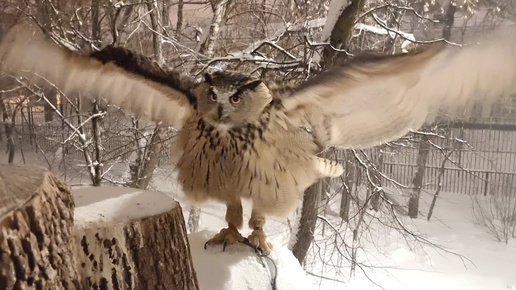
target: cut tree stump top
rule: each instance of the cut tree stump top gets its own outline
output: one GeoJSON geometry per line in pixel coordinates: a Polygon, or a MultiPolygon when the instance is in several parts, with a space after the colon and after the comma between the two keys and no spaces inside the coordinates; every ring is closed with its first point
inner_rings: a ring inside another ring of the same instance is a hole
{"type": "Polygon", "coordinates": [[[45,178],[50,172],[46,169],[39,167],[33,167],[18,165],[12,165],[0,164],[0,219],[6,214],[27,203],[33,196],[37,195],[45,178]]]}
{"type": "Polygon", "coordinates": [[[126,222],[152,216],[156,216],[169,211],[177,206],[179,203],[169,196],[163,193],[149,190],[142,190],[124,187],[102,186],[104,187],[92,187],[82,188],[74,190],[75,210],[75,218],[76,226],[80,227],[90,223],[100,222],[115,223],[126,222]]]}

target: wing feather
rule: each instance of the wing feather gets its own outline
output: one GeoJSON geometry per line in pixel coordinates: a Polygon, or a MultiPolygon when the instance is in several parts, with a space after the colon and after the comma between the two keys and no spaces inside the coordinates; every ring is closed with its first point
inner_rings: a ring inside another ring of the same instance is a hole
{"type": "Polygon", "coordinates": [[[288,116],[304,115],[309,109],[313,119],[313,112],[330,119],[329,128],[311,128],[329,132],[328,137],[321,141],[326,145],[339,145],[345,148],[366,148],[397,139],[433,120],[440,113],[445,113],[451,116],[465,116],[471,112],[472,104],[479,103],[488,107],[498,100],[516,93],[516,36],[498,33],[480,43],[460,48],[442,44],[407,54],[384,56],[367,56],[359,57],[321,74],[305,83],[290,97],[282,101],[288,116]]]}
{"type": "Polygon", "coordinates": [[[196,98],[190,93],[190,80],[182,78],[178,72],[164,70],[151,60],[123,48],[110,47],[87,56],[79,54],[53,44],[40,35],[35,35],[27,31],[11,30],[0,42],[0,60],[1,70],[16,75],[22,74],[31,80],[40,83],[49,82],[56,86],[66,94],[80,93],[84,96],[103,98],[109,103],[131,111],[141,116],[145,116],[155,121],[161,121],[169,125],[179,127],[184,117],[191,113],[195,106],[196,98]]]}

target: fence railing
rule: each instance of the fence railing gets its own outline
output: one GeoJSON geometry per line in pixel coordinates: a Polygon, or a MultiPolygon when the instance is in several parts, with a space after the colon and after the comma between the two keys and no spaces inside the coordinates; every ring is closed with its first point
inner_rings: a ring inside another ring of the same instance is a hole
{"type": "MultiPolygon", "coordinates": [[[[47,154],[47,157],[51,156],[60,157],[56,155],[66,156],[66,158],[74,160],[80,160],[84,159],[84,154],[77,148],[82,146],[76,138],[70,138],[70,130],[54,125],[47,125],[31,126],[24,124],[15,126],[15,132],[17,140],[17,146],[22,146],[24,150],[34,150],[42,154],[47,154]]],[[[108,130],[102,133],[100,145],[102,150],[101,157],[103,162],[108,162],[116,160],[127,160],[132,153],[139,148],[137,147],[138,139],[134,136],[111,133],[108,130]]],[[[160,153],[162,155],[159,159],[160,164],[165,163],[169,160],[169,149],[168,142],[165,142],[160,153]]],[[[93,150],[92,144],[85,150],[93,150]]]]}
{"type": "MultiPolygon", "coordinates": [[[[452,153],[447,158],[440,149],[431,147],[424,177],[424,189],[433,190],[437,188],[443,160],[449,158],[444,167],[444,171],[441,178],[441,190],[451,192],[473,195],[489,195],[509,191],[516,193],[516,131],[510,130],[497,130],[481,128],[468,129],[460,128],[453,128],[448,131],[450,139],[457,138],[468,142],[453,149],[452,153]]],[[[60,126],[52,125],[31,126],[24,124],[16,126],[16,132],[20,143],[27,149],[31,149],[49,154],[66,154],[67,158],[83,159],[82,153],[76,149],[77,144],[76,140],[63,143],[69,137],[70,132],[60,126]]],[[[416,162],[419,149],[415,146],[398,149],[394,152],[382,153],[381,170],[390,178],[410,187],[417,169],[416,162]]],[[[110,161],[116,159],[123,160],[128,159],[137,147],[135,137],[121,134],[116,134],[105,131],[102,136],[103,160],[110,161]]],[[[160,163],[164,164],[169,162],[169,142],[165,142],[160,163]]],[[[445,148],[451,148],[450,144],[443,144],[443,140],[433,140],[436,144],[445,148]]]]}
{"type": "MultiPolygon", "coordinates": [[[[423,180],[425,189],[432,190],[437,189],[442,163],[446,160],[440,183],[442,191],[453,192],[472,195],[491,195],[509,191],[516,194],[516,131],[505,128],[501,130],[488,129],[473,125],[463,128],[452,128],[448,131],[450,140],[456,138],[467,142],[457,147],[450,144],[442,144],[448,142],[441,140],[431,140],[442,148],[431,147],[423,180]],[[452,149],[451,153],[447,158],[444,154],[452,149]]],[[[417,169],[416,163],[418,152],[417,145],[400,149],[389,154],[385,154],[381,170],[391,178],[403,184],[411,186],[417,169]]]]}

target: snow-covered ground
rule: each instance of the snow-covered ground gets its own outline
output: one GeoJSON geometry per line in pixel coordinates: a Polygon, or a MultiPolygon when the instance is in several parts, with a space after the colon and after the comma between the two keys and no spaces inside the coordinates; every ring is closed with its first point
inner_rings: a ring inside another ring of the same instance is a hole
{"type": "MultiPolygon", "coordinates": [[[[395,290],[410,289],[470,289],[474,290],[499,289],[516,289],[516,238],[507,244],[497,241],[481,227],[477,223],[472,210],[474,201],[470,196],[445,192],[440,195],[430,222],[426,221],[427,212],[433,196],[428,193],[423,193],[420,202],[420,220],[399,216],[401,222],[407,228],[432,244],[417,241],[408,237],[386,222],[388,215],[376,215],[380,218],[367,218],[365,223],[370,230],[360,240],[361,246],[357,259],[370,266],[357,269],[353,278],[349,273],[349,262],[339,257],[333,247],[335,237],[330,227],[326,227],[324,235],[319,225],[316,239],[319,245],[311,250],[305,268],[307,272],[306,277],[310,283],[301,288],[285,288],[289,289],[391,289],[395,290]],[[331,265],[323,265],[322,260],[331,265]]],[[[199,239],[204,240],[210,236],[206,231],[213,233],[225,226],[224,216],[225,206],[214,203],[208,203],[203,206],[200,225],[201,235],[193,235],[194,262],[200,248],[195,246],[199,239]]],[[[267,221],[266,230],[275,246],[282,251],[289,245],[291,221],[271,219],[267,221]]],[[[335,215],[327,214],[328,221],[336,227],[341,228],[346,240],[350,239],[350,233],[335,215]]],[[[252,288],[224,288],[210,287],[211,283],[203,283],[202,278],[211,281],[218,278],[207,271],[207,276],[200,275],[201,285],[209,285],[205,289],[254,289],[252,288]]],[[[157,187],[164,190],[175,187],[172,175],[167,179],[161,179],[157,187]]],[[[291,273],[298,265],[295,259],[287,260],[294,264],[277,270],[280,277],[282,272],[291,273]]],[[[331,202],[329,212],[337,212],[341,200],[337,198],[331,202]]],[[[235,267],[244,272],[253,273],[252,268],[242,268],[242,264],[228,263],[227,267],[235,267]]],[[[250,204],[244,204],[245,219],[250,215],[250,204]]],[[[188,218],[189,206],[183,202],[184,218],[188,218]]],[[[243,258],[248,256],[249,249],[243,247],[243,258]]],[[[488,198],[478,197],[481,203],[486,203],[488,198]]],[[[270,275],[263,275],[264,280],[269,283],[270,275]]],[[[250,234],[249,229],[244,229],[243,234],[250,234]]],[[[291,279],[305,279],[297,275],[291,279]]],[[[236,255],[234,250],[230,255],[236,255]]],[[[181,196],[175,196],[181,200],[181,196]]]]}
{"type": "MultiPolygon", "coordinates": [[[[228,248],[225,253],[217,246],[204,250],[203,243],[224,225],[224,205],[209,202],[202,209],[200,232],[190,235],[192,254],[201,287],[206,290],[247,289],[272,289],[270,285],[272,277],[277,277],[277,289],[445,289],[516,289],[516,240],[512,239],[507,244],[497,241],[477,224],[472,211],[473,201],[470,196],[444,192],[439,196],[432,219],[427,223],[426,216],[432,195],[423,193],[420,204],[421,218],[414,220],[400,216],[400,221],[405,227],[433,244],[418,241],[392,227],[393,221],[388,222],[389,215],[369,213],[373,216],[366,217],[362,225],[370,229],[360,237],[360,247],[356,259],[367,266],[356,269],[354,277],[350,275],[350,263],[340,255],[334,245],[345,240],[350,246],[351,232],[337,216],[339,200],[333,199],[326,217],[328,224],[324,229],[319,225],[315,239],[318,244],[310,250],[304,273],[297,262],[287,249],[293,220],[267,220],[266,230],[275,248],[270,260],[258,258],[248,247],[239,245],[228,248]],[[338,229],[340,237],[336,237],[332,227],[338,229]]],[[[154,184],[155,189],[174,195],[182,204],[186,219],[188,217],[189,205],[185,203],[174,180],[174,176],[168,169],[161,169],[154,184]]],[[[249,217],[250,204],[244,204],[245,218],[249,217]]],[[[68,183],[84,183],[88,180],[75,178],[68,183]]],[[[486,198],[478,197],[483,204],[487,202],[486,198]]],[[[119,169],[122,175],[125,169],[122,165],[119,169]]],[[[250,234],[249,229],[244,229],[243,234],[250,234]]],[[[350,251],[340,245],[339,250],[350,251]]],[[[34,157],[25,155],[28,160],[34,157]]],[[[39,159],[36,163],[45,164],[39,159]]],[[[59,174],[57,167],[52,169],[59,174]]]]}
{"type": "MultiPolygon", "coordinates": [[[[362,240],[362,250],[363,260],[374,267],[364,267],[365,274],[358,269],[354,278],[349,278],[349,265],[322,266],[315,254],[308,258],[313,260],[308,271],[315,275],[307,275],[312,285],[297,289],[408,289],[476,289],[480,290],[493,289],[516,289],[516,241],[512,240],[509,244],[499,242],[475,224],[475,220],[472,213],[472,201],[468,196],[444,192],[437,203],[433,218],[428,223],[425,218],[426,212],[422,211],[422,219],[414,220],[403,218],[404,225],[444,249],[420,243],[406,238],[396,230],[387,228],[374,220],[368,225],[372,229],[370,236],[362,240]],[[344,268],[340,276],[335,273],[337,267],[344,268]]],[[[223,208],[215,205],[211,205],[204,208],[201,228],[213,231],[223,226],[223,208]]],[[[275,245],[285,246],[288,242],[287,237],[288,227],[279,221],[271,221],[267,228],[275,245]]],[[[422,208],[430,201],[429,195],[422,198],[422,208]]],[[[281,267],[277,270],[279,275],[283,271],[281,267]]],[[[211,281],[214,277],[208,275],[207,279],[211,281]]],[[[326,251],[336,252],[332,248],[326,251]]],[[[202,289],[220,289],[207,287],[202,289]]],[[[270,279],[266,274],[263,279],[270,279]]],[[[198,249],[193,246],[194,253],[198,249]]],[[[227,267],[233,267],[230,262],[227,267]]],[[[291,263],[298,263],[295,259],[291,263]]],[[[299,279],[296,275],[293,279],[299,279]]],[[[185,217],[187,212],[185,207],[185,217]]],[[[317,240],[321,240],[320,235],[317,240]]]]}

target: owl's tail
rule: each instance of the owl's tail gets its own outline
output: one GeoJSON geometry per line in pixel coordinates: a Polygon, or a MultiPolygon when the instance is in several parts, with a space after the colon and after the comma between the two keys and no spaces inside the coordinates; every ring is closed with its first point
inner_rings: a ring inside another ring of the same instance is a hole
{"type": "Polygon", "coordinates": [[[319,170],[320,174],[324,177],[337,177],[343,174],[344,170],[343,166],[337,162],[328,159],[322,158],[317,157],[315,160],[316,164],[316,168],[319,170]]]}

